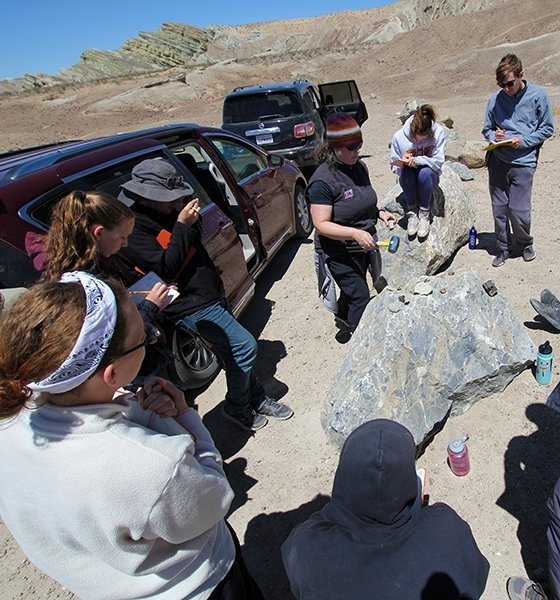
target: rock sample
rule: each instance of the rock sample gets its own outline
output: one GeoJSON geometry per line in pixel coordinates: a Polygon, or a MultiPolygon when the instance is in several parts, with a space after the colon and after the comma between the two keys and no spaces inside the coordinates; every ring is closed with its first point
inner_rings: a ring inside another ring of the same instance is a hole
{"type": "Polygon", "coordinates": [[[536,355],[536,348],[515,316],[506,297],[501,292],[492,297],[485,292],[481,278],[473,269],[456,274],[446,273],[431,277],[412,278],[401,292],[385,290],[370,302],[350,343],[348,352],[332,382],[322,412],[322,423],[328,437],[340,447],[350,432],[362,423],[373,418],[393,419],[409,428],[418,444],[448,415],[455,416],[461,414],[477,401],[504,389],[514,377],[532,364],[536,355]],[[423,283],[421,294],[413,292],[423,283]]]}
{"type": "Polygon", "coordinates": [[[470,140],[452,139],[447,141],[445,152],[447,160],[460,162],[470,168],[480,168],[485,166],[485,153],[483,149],[488,143],[484,139],[478,140],[470,140]]]}
{"type": "Polygon", "coordinates": [[[440,179],[439,188],[435,191],[432,206],[432,224],[429,236],[421,241],[416,237],[409,240],[406,232],[405,203],[404,194],[398,184],[379,203],[380,208],[384,208],[404,218],[399,219],[399,227],[391,231],[382,226],[378,228],[379,239],[388,239],[391,234],[397,234],[401,239],[399,248],[394,255],[383,251],[383,274],[390,288],[401,288],[412,276],[429,275],[435,274],[455,253],[468,239],[469,230],[474,221],[474,200],[469,198],[464,190],[460,179],[446,161],[440,179]]]}

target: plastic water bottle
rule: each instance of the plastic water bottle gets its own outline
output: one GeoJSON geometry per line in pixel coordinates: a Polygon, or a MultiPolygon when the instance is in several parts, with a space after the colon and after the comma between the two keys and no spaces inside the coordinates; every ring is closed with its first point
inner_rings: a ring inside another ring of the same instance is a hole
{"type": "Polygon", "coordinates": [[[466,443],[468,439],[468,435],[466,435],[461,439],[454,439],[450,441],[447,450],[449,461],[449,465],[453,473],[458,476],[464,476],[468,474],[470,470],[470,461],[468,447],[466,443]]]}
{"type": "Polygon", "coordinates": [[[473,224],[469,232],[469,241],[468,245],[470,250],[472,250],[476,249],[477,243],[477,231],[473,224]]]}
{"type": "Polygon", "coordinates": [[[553,351],[548,339],[545,343],[539,346],[538,351],[536,365],[536,379],[539,384],[546,385],[550,383],[552,370],[553,351]]]}

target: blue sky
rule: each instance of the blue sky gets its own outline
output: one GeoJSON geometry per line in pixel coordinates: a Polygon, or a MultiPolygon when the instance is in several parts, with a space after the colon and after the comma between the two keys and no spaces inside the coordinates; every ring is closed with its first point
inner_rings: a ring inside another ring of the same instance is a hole
{"type": "Polygon", "coordinates": [[[216,24],[229,25],[251,23],[262,21],[324,15],[335,11],[370,8],[388,4],[393,0],[269,0],[250,2],[242,0],[87,0],[72,2],[61,0],[6,0],[0,13],[0,79],[20,77],[25,73],[43,73],[54,74],[62,67],[68,67],[78,62],[82,51],[93,48],[108,50],[117,49],[127,39],[136,36],[140,30],[153,31],[158,29],[162,22],[171,21],[201,26],[216,24]]]}

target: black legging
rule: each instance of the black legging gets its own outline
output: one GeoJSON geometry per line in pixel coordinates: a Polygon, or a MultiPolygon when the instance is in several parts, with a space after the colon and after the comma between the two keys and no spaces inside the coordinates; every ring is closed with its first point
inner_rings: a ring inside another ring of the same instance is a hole
{"type": "Polygon", "coordinates": [[[233,539],[236,551],[235,560],[229,572],[211,594],[208,600],[265,600],[257,584],[252,577],[245,564],[241,554],[241,548],[235,532],[226,520],[226,522],[233,539]]]}

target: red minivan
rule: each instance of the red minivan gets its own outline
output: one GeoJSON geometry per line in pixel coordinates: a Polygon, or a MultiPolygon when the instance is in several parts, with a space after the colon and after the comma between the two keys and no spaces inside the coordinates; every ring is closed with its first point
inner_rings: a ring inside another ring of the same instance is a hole
{"type": "MultiPolygon", "coordinates": [[[[120,184],[129,180],[132,168],[144,159],[159,158],[169,160],[193,187],[200,200],[204,243],[222,278],[228,298],[237,316],[246,308],[254,293],[255,281],[277,251],[292,236],[307,237],[313,229],[305,193],[306,179],[291,161],[272,155],[237,135],[223,130],[187,123],[177,124],[90,140],[67,142],[0,154],[0,288],[28,286],[39,277],[25,251],[25,236],[28,231],[43,232],[47,230],[53,205],[71,190],[102,190],[117,196],[120,184]]],[[[199,341],[177,327],[170,333],[170,344],[175,354],[174,369],[186,387],[202,387],[214,376],[218,368],[215,356],[199,341]]]]}

